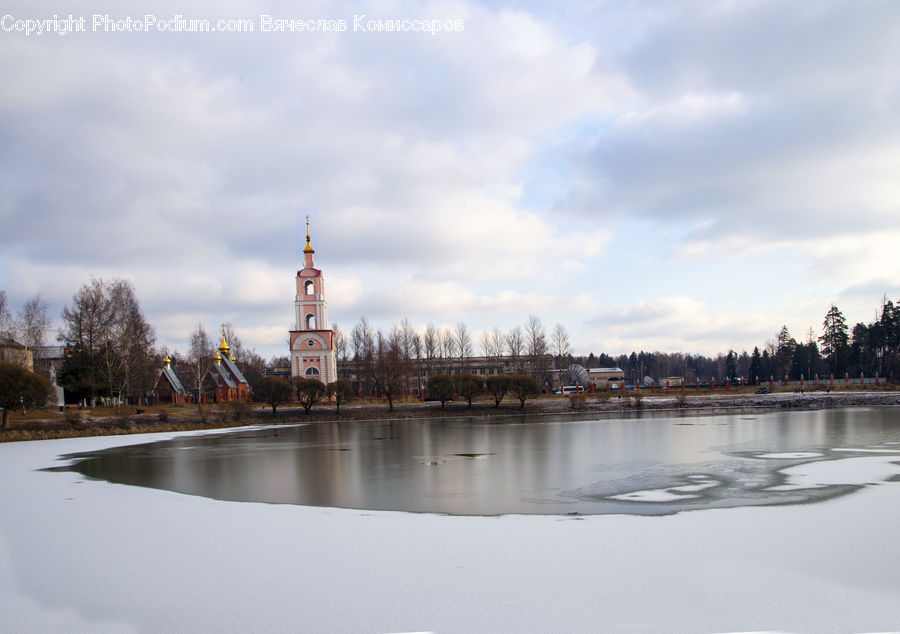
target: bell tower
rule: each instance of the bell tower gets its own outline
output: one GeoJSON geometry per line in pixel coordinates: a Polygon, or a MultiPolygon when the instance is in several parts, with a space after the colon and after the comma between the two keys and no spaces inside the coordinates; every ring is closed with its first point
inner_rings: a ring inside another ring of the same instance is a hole
{"type": "Polygon", "coordinates": [[[317,379],[327,384],[336,380],[336,369],[333,332],[328,326],[323,275],[320,269],[315,268],[314,256],[315,252],[311,245],[309,226],[309,215],[306,219],[307,230],[306,246],[303,250],[304,258],[304,266],[296,274],[295,319],[293,328],[290,332],[291,375],[317,379]]]}

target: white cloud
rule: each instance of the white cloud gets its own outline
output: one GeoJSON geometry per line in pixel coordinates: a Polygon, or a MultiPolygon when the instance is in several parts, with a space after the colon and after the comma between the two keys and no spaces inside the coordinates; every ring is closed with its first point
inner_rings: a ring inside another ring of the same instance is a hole
{"type": "MultiPolygon", "coordinates": [[[[418,322],[467,320],[472,328],[509,327],[534,312],[569,325],[577,349],[589,345],[704,345],[703,336],[736,329],[746,340],[794,318],[810,321],[842,292],[864,305],[863,290],[894,281],[900,200],[896,76],[891,65],[900,50],[890,29],[892,4],[853,8],[827,3],[817,11],[766,4],[593,5],[515,10],[465,2],[419,4],[387,1],[368,13],[415,17],[428,13],[466,20],[464,32],[433,37],[410,33],[364,34],[133,35],[74,34],[63,38],[0,37],[0,54],[10,62],[0,105],[0,213],[4,221],[0,283],[16,302],[39,290],[60,309],[90,276],[131,278],[160,338],[180,346],[195,323],[234,322],[247,343],[274,355],[282,346],[277,330],[290,324],[299,246],[294,243],[293,216],[299,209],[312,214],[318,264],[325,269],[332,319],[345,325],[365,314],[382,327],[411,314],[418,322]],[[756,307],[752,288],[744,310],[760,311],[747,320],[699,270],[727,269],[736,257],[770,272],[781,257],[799,265],[790,280],[767,275],[766,306],[756,307]],[[582,324],[601,313],[612,320],[601,340],[582,324]],[[673,294],[654,272],[661,265],[683,297],[653,300],[673,294]],[[796,286],[806,294],[777,302],[796,286]],[[627,263],[652,263],[635,273],[627,263]],[[657,330],[634,330],[636,320],[657,330]]],[[[353,15],[352,4],[313,7],[329,15],[353,15]]],[[[194,3],[192,14],[219,17],[219,5],[194,3]]],[[[237,1],[226,10],[255,15],[256,4],[237,1]]],[[[8,10],[26,15],[35,9],[21,2],[8,10]]]]}

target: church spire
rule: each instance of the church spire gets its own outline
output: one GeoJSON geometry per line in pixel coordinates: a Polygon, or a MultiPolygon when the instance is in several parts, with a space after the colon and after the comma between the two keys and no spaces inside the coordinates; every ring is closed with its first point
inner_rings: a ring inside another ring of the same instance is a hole
{"type": "Polygon", "coordinates": [[[313,254],[314,251],[311,245],[311,241],[309,227],[309,217],[307,214],[306,219],[307,234],[306,237],[307,242],[306,246],[303,250],[304,254],[313,254]]]}
{"type": "Polygon", "coordinates": [[[229,353],[231,349],[229,345],[226,340],[225,331],[225,327],[222,323],[222,341],[218,349],[218,351],[225,355],[229,353]]]}

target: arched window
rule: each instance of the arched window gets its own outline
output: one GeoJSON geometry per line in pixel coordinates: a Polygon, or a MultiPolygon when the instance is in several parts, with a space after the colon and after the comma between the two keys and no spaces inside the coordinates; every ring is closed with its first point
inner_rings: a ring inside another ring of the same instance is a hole
{"type": "Polygon", "coordinates": [[[306,315],[306,329],[316,329],[316,320],[314,314],[311,313],[306,315]]]}
{"type": "Polygon", "coordinates": [[[312,295],[314,292],[314,282],[310,280],[307,280],[304,285],[304,293],[307,295],[312,295]]]}
{"type": "Polygon", "coordinates": [[[311,366],[306,370],[305,374],[308,376],[317,376],[320,374],[318,368],[314,367],[315,366],[311,366]]]}

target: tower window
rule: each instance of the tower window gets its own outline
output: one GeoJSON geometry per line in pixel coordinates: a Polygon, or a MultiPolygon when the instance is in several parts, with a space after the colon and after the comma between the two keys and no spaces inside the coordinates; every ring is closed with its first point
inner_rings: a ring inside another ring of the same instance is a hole
{"type": "Polygon", "coordinates": [[[318,368],[314,367],[315,366],[311,366],[306,370],[305,374],[309,376],[317,376],[320,374],[318,368]]]}
{"type": "Polygon", "coordinates": [[[307,280],[304,285],[304,293],[307,295],[312,295],[314,292],[314,282],[310,280],[307,280]]]}
{"type": "Polygon", "coordinates": [[[314,314],[311,313],[306,315],[306,329],[316,329],[316,320],[314,314]]]}

